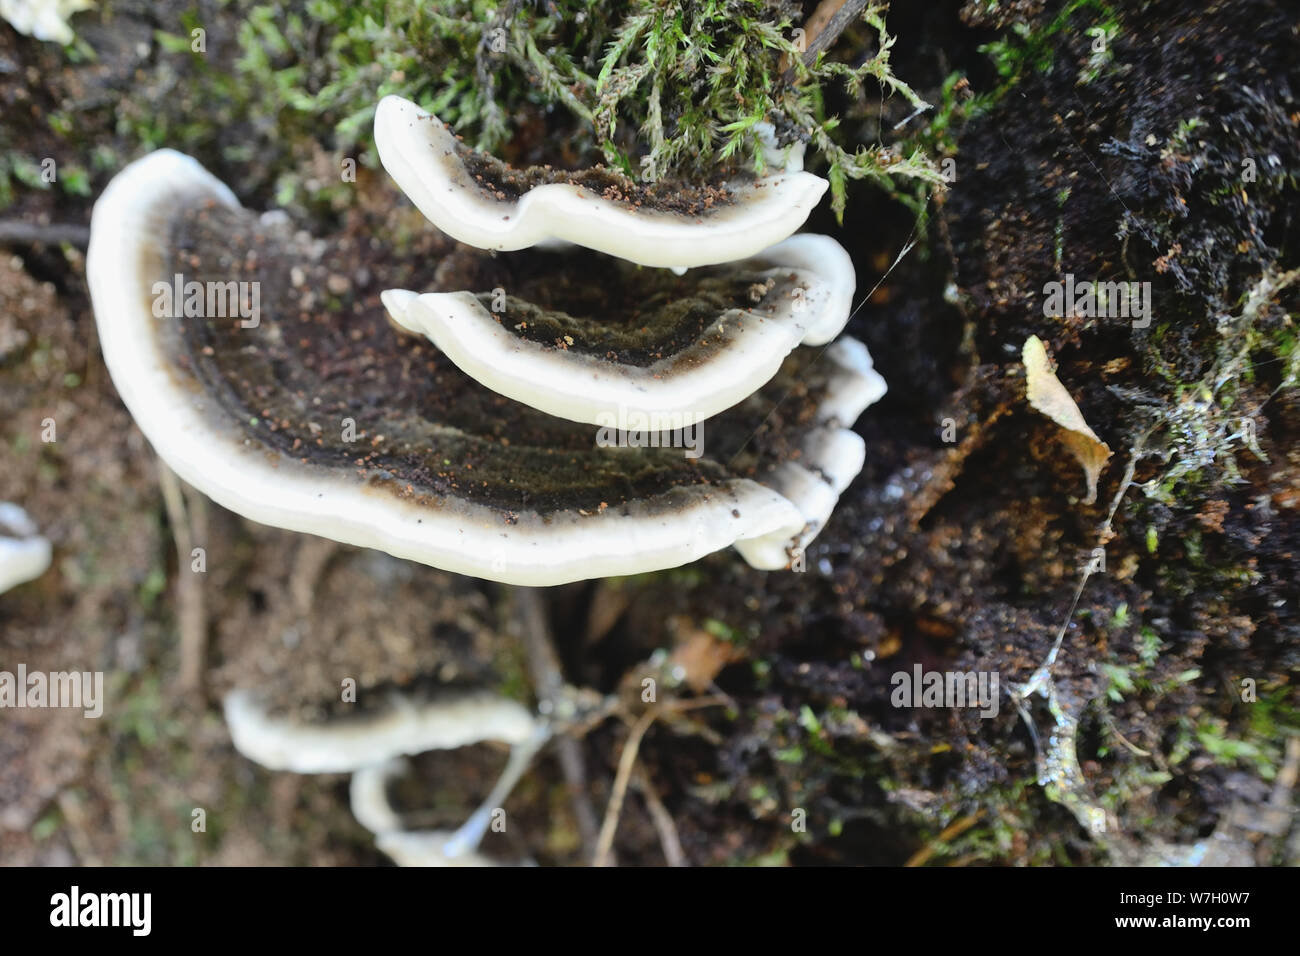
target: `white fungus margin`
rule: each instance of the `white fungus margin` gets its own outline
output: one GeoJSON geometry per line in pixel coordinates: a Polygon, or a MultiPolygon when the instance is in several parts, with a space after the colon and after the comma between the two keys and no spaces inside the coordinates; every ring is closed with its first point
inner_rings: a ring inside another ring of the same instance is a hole
{"type": "Polygon", "coordinates": [[[383,166],[426,218],[451,237],[479,248],[501,251],[519,250],[552,240],[566,241],[647,266],[684,268],[727,262],[748,257],[792,235],[803,223],[829,186],[825,179],[797,169],[781,170],[754,180],[739,180],[731,185],[732,201],[697,216],[649,210],[610,200],[582,186],[558,181],[534,186],[516,200],[496,199],[477,187],[461,157],[464,148],[445,124],[410,101],[391,94],[379,102],[375,119],[375,142],[383,166]]]}

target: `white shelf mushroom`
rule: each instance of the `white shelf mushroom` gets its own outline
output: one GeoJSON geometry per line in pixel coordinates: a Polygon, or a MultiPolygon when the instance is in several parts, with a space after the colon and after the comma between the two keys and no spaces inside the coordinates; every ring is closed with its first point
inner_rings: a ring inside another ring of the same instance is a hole
{"type": "Polygon", "coordinates": [[[543,342],[527,330],[538,325],[533,304],[504,297],[465,292],[420,294],[392,289],[383,294],[384,305],[397,324],[427,337],[468,375],[492,390],[547,413],[575,421],[604,425],[615,419],[691,423],[708,418],[746,398],[770,380],[791,350],[800,345],[823,345],[838,335],[849,317],[855,283],[853,264],[840,244],[826,236],[801,233],[750,258],[666,281],[679,288],[677,300],[661,294],[644,315],[633,300],[654,285],[611,274],[594,281],[617,287],[622,277],[627,288],[608,309],[617,313],[632,312],[638,333],[627,338],[654,359],[635,363],[618,354],[605,331],[616,328],[620,315],[599,315],[574,321],[557,306],[542,310],[557,341],[543,342]],[[681,300],[694,294],[708,311],[698,333],[680,346],[673,341],[681,300]],[[729,294],[732,301],[725,307],[713,303],[729,294]]]}
{"type": "MultiPolygon", "coordinates": [[[[733,544],[760,569],[786,567],[792,550],[820,528],[842,487],[862,465],[862,455],[846,426],[884,388],[860,345],[856,364],[825,366],[800,357],[796,364],[821,385],[806,391],[816,421],[835,420],[844,437],[820,443],[798,466],[836,477],[829,483],[814,475],[798,486],[748,441],[767,416],[753,409],[786,401],[779,388],[753,396],[709,421],[711,452],[692,460],[671,449],[594,448],[591,432],[491,395],[436,353],[419,374],[411,369],[410,346],[393,335],[380,312],[348,315],[349,339],[326,344],[320,336],[285,335],[290,319],[288,263],[310,257],[284,229],[241,210],[230,191],[191,158],[163,149],[130,165],[112,181],[94,208],[87,271],[105,361],[124,403],[159,454],[181,478],[219,503],[251,519],[498,581],[539,586],[674,567],[733,544]],[[181,298],[174,281],[181,272],[201,277],[204,287],[257,289],[264,308],[255,319],[204,312],[201,290],[197,312],[159,321],[181,298]],[[349,422],[369,440],[363,448],[339,433],[339,422],[349,422]],[[339,348],[354,348],[352,360],[340,360],[339,348]],[[722,449],[747,449],[742,460],[722,449]]],[[[825,335],[844,319],[837,305],[827,328],[815,322],[802,335],[825,335]]]]}
{"type": "MultiPolygon", "coordinates": [[[[856,277],[849,256],[828,236],[795,235],[827,184],[790,164],[768,177],[735,180],[691,208],[617,187],[593,193],[589,176],[576,181],[521,181],[458,144],[448,129],[407,101],[389,97],[378,106],[376,137],[384,164],[427,217],[459,240],[493,251],[575,244],[643,266],[714,267],[683,280],[641,275],[671,301],[709,304],[692,312],[657,309],[633,350],[601,349],[609,316],[570,316],[559,303],[514,302],[561,333],[562,349],[502,324],[477,295],[443,288],[424,295],[390,289],[382,301],[397,324],[431,339],[436,349],[393,333],[377,301],[352,303],[345,338],[302,326],[313,319],[296,289],[307,281],[296,264],[321,260],[330,243],[291,234],[283,215],[244,212],[229,189],[188,156],[164,149],[131,164],[113,179],[94,209],[86,270],[105,362],[131,415],[167,465],[197,490],[250,519],[497,581],[538,586],[675,567],[732,544],[756,569],[788,568],[825,524],[841,493],[862,469],[867,451],[851,425],[886,389],[862,343],[837,337],[848,320],[856,277]],[[709,448],[688,456],[654,442],[594,443],[590,428],[613,413],[688,417],[709,423],[709,448]]],[[[233,691],[223,705],[235,748],[264,767],[301,773],[351,772],[353,810],[382,850],[404,865],[485,864],[476,851],[491,816],[553,730],[517,703],[485,692],[416,700],[397,694],[385,710],[319,724],[275,717],[251,691],[233,691]],[[489,797],[455,833],[406,831],[387,800],[387,786],[409,755],[489,740],[508,743],[512,757],[489,797]]],[[[575,282],[620,281],[620,273],[578,273],[575,282]]]]}
{"type": "Polygon", "coordinates": [[[40,577],[48,568],[52,559],[52,549],[50,541],[39,534],[38,528],[23,509],[14,503],[0,502],[0,593],[40,577]]]}
{"type": "Polygon", "coordinates": [[[72,14],[94,8],[93,0],[0,0],[0,17],[10,23],[18,32],[42,41],[56,42],[65,45],[74,42],[74,33],[67,21],[72,14]]]}
{"type": "Polygon", "coordinates": [[[316,723],[272,715],[258,696],[249,690],[234,690],[224,698],[225,717],[236,751],[268,769],[302,773],[353,773],[349,794],[356,819],[375,834],[378,847],[403,866],[496,865],[475,851],[489,827],[492,812],[500,806],[551,734],[550,727],[514,700],[486,692],[446,693],[426,700],[392,692],[385,710],[316,723]],[[406,831],[386,796],[387,784],[406,769],[405,756],[436,750],[449,750],[489,741],[502,742],[511,746],[511,759],[487,798],[458,831],[406,831]]]}
{"type": "MultiPolygon", "coordinates": [[[[566,241],[647,266],[685,268],[733,261],[753,255],[791,235],[800,227],[829,186],[827,180],[796,168],[782,169],[762,177],[739,179],[727,184],[719,201],[679,210],[632,198],[608,198],[622,188],[594,190],[576,182],[559,180],[530,185],[515,199],[506,194],[508,170],[462,145],[447,126],[411,101],[388,95],[377,106],[374,135],[381,161],[395,181],[434,225],[458,240],[480,248],[500,251],[519,250],[552,240],[566,241]],[[470,164],[479,164],[483,171],[475,173],[470,164]]],[[[533,177],[545,171],[529,170],[533,177]]]]}
{"type": "Polygon", "coordinates": [[[487,693],[458,694],[420,702],[394,694],[389,708],[380,713],[318,724],[271,716],[253,692],[238,690],[230,692],[224,700],[225,719],[238,752],[267,768],[305,774],[354,771],[359,768],[435,749],[453,749],[486,740],[498,740],[515,746],[527,742],[536,731],[536,721],[528,710],[516,702],[487,693]]]}

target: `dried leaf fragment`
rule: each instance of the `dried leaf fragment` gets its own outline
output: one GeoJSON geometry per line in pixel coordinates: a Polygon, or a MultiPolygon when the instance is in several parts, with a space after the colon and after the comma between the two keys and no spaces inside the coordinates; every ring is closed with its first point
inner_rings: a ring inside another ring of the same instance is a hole
{"type": "Polygon", "coordinates": [[[1093,504],[1096,499],[1098,477],[1113,452],[1093,431],[1084,419],[1077,405],[1056,375],[1043,342],[1036,336],[1029,336],[1022,349],[1022,360],[1026,370],[1027,396],[1031,406],[1058,424],[1064,431],[1062,438],[1084,471],[1088,490],[1084,504],[1093,504]]]}

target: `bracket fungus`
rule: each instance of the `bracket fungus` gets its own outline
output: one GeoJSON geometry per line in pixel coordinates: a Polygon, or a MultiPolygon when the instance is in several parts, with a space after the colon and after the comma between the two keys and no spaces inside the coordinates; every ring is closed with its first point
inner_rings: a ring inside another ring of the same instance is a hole
{"type": "MultiPolygon", "coordinates": [[[[442,255],[383,249],[385,270],[421,293],[334,281],[356,261],[355,234],[313,239],[280,213],[254,214],[194,159],[166,149],[122,169],[95,204],[86,270],[104,359],[124,404],[166,465],[197,490],[248,519],[495,581],[540,586],[675,567],[731,545],[756,569],[793,567],[865,461],[865,442],[851,430],[859,414],[886,391],[863,344],[840,335],[850,315],[856,276],[848,254],[829,236],[796,235],[827,182],[800,171],[796,148],[774,174],[684,190],[635,187],[600,169],[578,174],[517,172],[461,146],[442,123],[391,96],[377,109],[376,138],[384,165],[424,215],[452,238],[426,230],[442,255]]],[[[403,864],[489,863],[475,852],[493,813],[557,726],[497,693],[461,689],[424,698],[391,688],[385,706],[321,720],[283,715],[238,682],[223,702],[235,749],[266,768],[301,773],[353,772],[353,809],[385,852],[403,864]],[[510,759],[486,800],[458,831],[407,831],[387,800],[387,788],[413,755],[484,741],[509,744],[510,759]]]]}
{"type": "Polygon", "coordinates": [[[483,692],[469,692],[423,700],[392,694],[386,710],[318,725],[271,714],[252,691],[234,690],[224,697],[224,715],[235,746],[243,755],[269,769],[291,771],[299,774],[350,772],[380,762],[437,749],[452,749],[490,739],[518,746],[531,738],[536,731],[535,719],[520,703],[483,692]]]}
{"type": "Polygon", "coordinates": [[[403,867],[488,867],[502,865],[476,850],[470,843],[476,844],[485,831],[477,819],[485,811],[495,809],[492,795],[480,811],[458,831],[405,829],[400,815],[394,809],[388,795],[388,786],[409,772],[408,762],[400,757],[389,761],[364,768],[353,774],[349,789],[349,799],[355,819],[374,834],[377,848],[403,867]]]}
{"type": "Polygon", "coordinates": [[[646,266],[683,268],[728,262],[748,257],[790,236],[803,223],[830,184],[825,179],[802,171],[802,151],[790,150],[785,167],[765,176],[737,178],[723,185],[683,189],[672,183],[640,188],[612,172],[597,169],[574,175],[543,169],[516,170],[464,146],[444,123],[408,100],[390,94],[378,104],[375,121],[375,142],[381,161],[394,180],[433,224],[453,237],[475,247],[499,251],[519,250],[553,240],[570,242],[646,266]]]}
{"type": "Polygon", "coordinates": [[[37,527],[24,510],[15,504],[7,502],[0,502],[0,593],[40,577],[48,568],[52,559],[52,549],[49,540],[40,535],[37,527]]]}
{"type": "Polygon", "coordinates": [[[0,0],[0,19],[4,19],[20,33],[42,41],[56,42],[64,45],[71,44],[76,37],[68,21],[72,14],[94,8],[93,0],[0,0]]]}
{"type": "MultiPolygon", "coordinates": [[[[441,351],[393,332],[377,295],[355,299],[350,310],[316,303],[312,283],[292,280],[299,266],[331,262],[344,269],[350,255],[341,244],[292,232],[283,214],[256,215],[242,209],[229,189],[188,156],[162,149],[127,166],[110,184],[95,206],[86,268],[105,360],[122,400],[161,458],[183,479],[222,505],[255,521],[388,552],[398,557],[501,582],[538,586],[675,567],[731,545],[759,569],[782,569],[820,528],[840,491],[862,466],[862,442],[849,430],[858,413],[885,390],[862,345],[843,338],[820,360],[813,349],[794,349],[766,385],[708,420],[708,451],[664,447],[659,432],[620,432],[613,448],[594,440],[591,429],[535,410],[474,382],[441,351]]],[[[801,338],[824,339],[844,322],[842,274],[819,300],[826,314],[798,326],[801,338]]],[[[811,248],[820,240],[807,236],[790,248],[811,248]]]]}
{"type": "Polygon", "coordinates": [[[518,702],[486,691],[445,693],[428,698],[391,690],[386,708],[365,714],[315,723],[272,714],[257,694],[247,690],[234,690],[224,697],[224,714],[236,751],[266,768],[301,773],[352,773],[351,800],[356,819],[376,835],[378,847],[403,865],[485,865],[487,861],[474,852],[489,828],[493,810],[500,806],[551,734],[550,725],[535,718],[518,702]],[[404,757],[434,750],[450,750],[492,740],[510,745],[510,759],[483,804],[455,832],[405,831],[386,797],[386,785],[406,768],[404,757]]]}
{"type": "Polygon", "coordinates": [[[554,416],[598,425],[661,422],[669,429],[705,419],[741,401],[768,381],[794,347],[823,345],[838,335],[849,317],[856,277],[846,250],[828,236],[801,233],[747,259],[676,275],[666,270],[592,261],[592,254],[533,254],[531,275],[499,268],[481,281],[500,292],[418,294],[404,290],[386,290],[382,300],[395,322],[409,330],[426,336],[464,372],[492,390],[554,416]]]}

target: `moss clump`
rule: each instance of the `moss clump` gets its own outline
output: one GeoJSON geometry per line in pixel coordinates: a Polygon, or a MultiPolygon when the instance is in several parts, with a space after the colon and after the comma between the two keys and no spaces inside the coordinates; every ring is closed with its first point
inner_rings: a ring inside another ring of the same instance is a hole
{"type": "Polygon", "coordinates": [[[525,105],[559,106],[572,115],[584,144],[633,177],[646,182],[665,177],[705,177],[733,161],[761,171],[765,162],[760,123],[772,122],[782,143],[809,143],[826,160],[836,211],[842,211],[846,178],[912,177],[939,183],[937,171],[916,151],[905,158],[882,148],[849,151],[835,134],[839,121],[827,113],[825,88],[839,82],[853,95],[872,79],[884,93],[901,95],[917,112],[929,106],[889,68],[893,38],[884,25],[885,3],[849,4],[861,8],[854,49],[870,52],[854,67],[825,52],[841,27],[826,28],[811,38],[801,26],[800,5],[780,0],[634,0],[622,3],[564,0],[534,9],[516,0],[497,5],[468,0],[454,0],[428,19],[442,68],[425,95],[425,104],[464,130],[473,130],[481,147],[498,150],[511,135],[511,122],[525,105]]]}
{"type": "MultiPolygon", "coordinates": [[[[236,4],[244,13],[233,57],[193,51],[192,32],[207,20],[197,10],[182,17],[182,32],[156,34],[173,56],[187,58],[214,95],[206,102],[229,104],[233,122],[273,122],[282,133],[306,125],[333,125],[338,147],[368,149],[369,125],[378,98],[391,92],[407,96],[446,120],[478,147],[532,161],[545,158],[580,164],[599,158],[641,182],[712,177],[728,165],[762,170],[766,161],[761,123],[773,124],[779,144],[810,144],[826,163],[836,211],[842,213],[847,179],[943,181],[920,150],[856,147],[837,131],[839,120],[827,107],[840,88],[860,99],[869,80],[919,112],[929,106],[892,72],[884,3],[849,3],[860,15],[808,36],[799,5],[785,0],[557,0],[543,4],[457,0],[432,5],[411,0],[311,0],[303,5],[236,4]],[[859,62],[851,66],[836,54],[836,39],[859,62]]],[[[174,138],[165,118],[141,119],[151,146],[174,138]]]]}
{"type": "MultiPolygon", "coordinates": [[[[1121,33],[1120,19],[1114,9],[1103,0],[1069,0],[1049,18],[1035,24],[1015,18],[1005,25],[1010,29],[1002,36],[980,48],[990,57],[1001,82],[980,99],[985,106],[996,102],[1030,72],[1045,74],[1051,71],[1061,45],[1059,37],[1063,31],[1081,29],[1090,40],[1090,54],[1078,71],[1076,83],[1085,85],[1095,80],[1113,60],[1112,43],[1121,33]]],[[[968,13],[968,18],[975,22],[989,22],[990,11],[982,15],[968,13]]]]}
{"type": "Polygon", "coordinates": [[[773,161],[769,145],[809,147],[809,162],[830,178],[835,212],[842,215],[849,179],[874,179],[896,194],[911,194],[943,181],[923,138],[887,135],[898,119],[929,107],[890,67],[895,37],[886,30],[884,1],[850,0],[831,24],[805,22],[800,4],[786,0],[551,0],[540,4],[515,0],[292,0],[276,4],[246,0],[182,0],[161,5],[146,22],[108,2],[107,14],[154,43],[148,70],[91,31],[72,48],[31,53],[42,69],[104,58],[94,67],[133,87],[132,96],[76,105],[75,91],[41,90],[46,126],[39,141],[24,131],[29,148],[22,156],[0,154],[0,208],[29,183],[33,157],[97,150],[91,170],[60,168],[60,184],[73,197],[93,191],[91,177],[120,167],[134,152],[168,146],[199,156],[249,201],[281,206],[294,214],[327,214],[355,203],[356,192],[340,163],[378,166],[370,131],[377,101],[389,93],[413,99],[453,126],[469,143],[518,165],[546,164],[572,169],[602,162],[644,187],[661,181],[707,183],[738,169],[761,170],[773,161]],[[107,147],[98,131],[112,129],[118,143],[107,147]]]}

